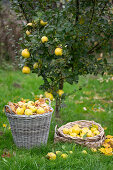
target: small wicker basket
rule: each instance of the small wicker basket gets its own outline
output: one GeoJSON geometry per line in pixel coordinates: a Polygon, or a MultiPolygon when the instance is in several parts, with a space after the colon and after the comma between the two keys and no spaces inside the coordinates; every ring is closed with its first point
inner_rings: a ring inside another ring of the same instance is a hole
{"type": "Polygon", "coordinates": [[[10,124],[12,134],[14,142],[17,145],[15,146],[29,148],[41,145],[41,144],[45,144],[47,143],[49,131],[51,119],[53,111],[53,108],[51,108],[51,103],[49,99],[45,99],[48,100],[49,100],[49,105],[51,112],[46,113],[38,115],[29,115],[31,116],[23,115],[17,115],[12,112],[11,108],[7,105],[5,107],[5,112],[10,124]],[[11,113],[7,112],[7,110],[10,110],[11,113]]]}
{"type": "Polygon", "coordinates": [[[104,130],[101,126],[101,125],[93,121],[83,120],[79,120],[81,121],[78,121],[67,123],[68,124],[61,126],[58,130],[56,125],[55,130],[54,141],[55,143],[60,141],[63,142],[74,142],[81,145],[86,146],[90,148],[95,148],[100,147],[103,143],[105,139],[105,135],[104,130]],[[87,137],[84,139],[77,137],[72,137],[69,135],[63,133],[63,129],[66,128],[70,128],[76,124],[79,124],[82,128],[85,127],[89,127],[93,125],[91,124],[97,125],[98,127],[98,129],[100,133],[99,135],[92,137],[87,137]]]}

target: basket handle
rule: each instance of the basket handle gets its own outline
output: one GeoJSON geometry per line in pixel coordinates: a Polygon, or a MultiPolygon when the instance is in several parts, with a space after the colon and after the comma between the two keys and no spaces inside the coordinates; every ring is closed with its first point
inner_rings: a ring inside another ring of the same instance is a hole
{"type": "Polygon", "coordinates": [[[45,98],[45,102],[47,99],[49,102],[49,106],[51,106],[51,100],[49,98],[45,98]]]}
{"type": "Polygon", "coordinates": [[[12,115],[13,114],[14,114],[12,110],[9,106],[10,105],[5,105],[5,113],[7,113],[6,110],[7,106],[10,111],[12,115]]]}

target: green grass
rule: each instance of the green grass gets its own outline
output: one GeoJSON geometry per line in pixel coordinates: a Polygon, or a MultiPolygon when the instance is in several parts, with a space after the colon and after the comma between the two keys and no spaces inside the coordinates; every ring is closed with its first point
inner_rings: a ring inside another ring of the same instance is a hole
{"type": "MultiPolygon", "coordinates": [[[[54,169],[61,170],[59,169],[72,170],[109,170],[113,169],[113,156],[107,156],[103,155],[98,152],[92,153],[90,149],[79,146],[74,144],[64,143],[60,143],[54,144],[54,129],[56,124],[59,126],[68,122],[73,121],[85,119],[88,120],[93,120],[99,123],[104,127],[107,127],[106,134],[110,134],[113,135],[113,102],[112,93],[113,81],[109,79],[112,77],[105,75],[103,78],[100,76],[96,77],[90,76],[85,77],[81,77],[78,85],[74,85],[72,86],[66,83],[64,87],[65,94],[67,94],[76,89],[77,89],[76,93],[74,93],[66,98],[65,103],[65,107],[62,108],[61,113],[61,120],[55,120],[54,114],[52,118],[49,137],[47,145],[31,149],[32,150],[21,149],[17,148],[13,142],[13,140],[10,129],[8,129],[9,125],[8,121],[3,111],[3,107],[10,101],[14,102],[19,101],[22,97],[25,98],[34,99],[34,95],[41,94],[44,93],[38,89],[42,82],[42,79],[33,74],[28,75],[24,75],[20,72],[10,71],[6,71],[0,70],[0,132],[4,132],[0,137],[0,155],[2,155],[5,149],[6,150],[11,153],[11,157],[5,158],[0,157],[0,170],[29,170],[33,169],[48,170],[54,169]],[[63,151],[64,153],[68,151],[73,150],[73,154],[69,155],[67,159],[58,158],[54,161],[50,161],[45,158],[45,155],[49,152],[57,150],[63,151]],[[87,150],[88,154],[87,155],[80,153],[83,149],[87,150]],[[78,87],[83,86],[82,90],[77,90],[80,88],[78,87]],[[2,124],[6,124],[7,126],[5,129],[2,124]],[[102,78],[104,82],[100,82],[102,78]],[[85,107],[87,110],[82,109],[85,107]],[[99,109],[102,108],[102,111],[99,109]]],[[[54,107],[54,101],[51,106],[54,107]]]]}

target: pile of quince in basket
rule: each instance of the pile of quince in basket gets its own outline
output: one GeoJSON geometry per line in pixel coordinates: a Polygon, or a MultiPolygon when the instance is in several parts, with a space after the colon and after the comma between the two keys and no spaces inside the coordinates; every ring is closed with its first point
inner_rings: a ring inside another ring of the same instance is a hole
{"type": "MultiPolygon", "coordinates": [[[[42,114],[46,113],[51,112],[51,109],[48,104],[47,104],[45,99],[43,98],[39,98],[39,99],[34,102],[35,101],[30,101],[26,102],[26,100],[23,100],[16,103],[9,102],[8,104],[14,114],[21,115],[29,115],[27,116],[33,115],[42,114]]],[[[11,113],[10,109],[7,111],[11,113]]]]}
{"type": "Polygon", "coordinates": [[[65,128],[63,129],[63,133],[71,136],[72,137],[78,137],[83,139],[84,138],[89,137],[93,137],[100,134],[100,132],[98,130],[98,126],[97,125],[93,125],[93,123],[91,127],[85,127],[81,128],[79,124],[75,124],[73,127],[69,128],[65,128]]]}

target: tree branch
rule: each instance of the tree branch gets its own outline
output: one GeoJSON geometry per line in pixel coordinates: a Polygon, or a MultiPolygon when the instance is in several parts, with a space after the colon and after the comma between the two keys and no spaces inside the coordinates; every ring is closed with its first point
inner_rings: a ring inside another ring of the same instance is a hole
{"type": "Polygon", "coordinates": [[[76,23],[79,19],[79,1],[81,0],[76,0],[76,23]]]}
{"type": "MultiPolygon", "coordinates": [[[[93,48],[89,50],[88,53],[89,54],[93,53],[96,48],[99,49],[102,47],[102,43],[98,43],[93,47],[91,47],[93,48]]],[[[108,38],[107,39],[105,38],[102,40],[104,41],[107,40],[105,41],[109,40],[109,39],[111,35],[111,33],[110,33],[108,38]]]]}
{"type": "Polygon", "coordinates": [[[90,26],[91,24],[93,19],[95,8],[95,1],[93,1],[94,5],[93,6],[92,13],[90,21],[90,26]]]}
{"type": "Polygon", "coordinates": [[[25,19],[26,19],[26,20],[28,24],[29,20],[27,16],[23,6],[23,2],[20,0],[18,0],[19,6],[22,12],[25,19]]]}
{"type": "MultiPolygon", "coordinates": [[[[107,3],[109,3],[109,1],[107,1],[104,5],[104,6],[100,12],[99,17],[101,16],[103,12],[105,7],[106,7],[107,3]]],[[[103,3],[102,2],[102,4],[103,4],[103,3]]]]}

